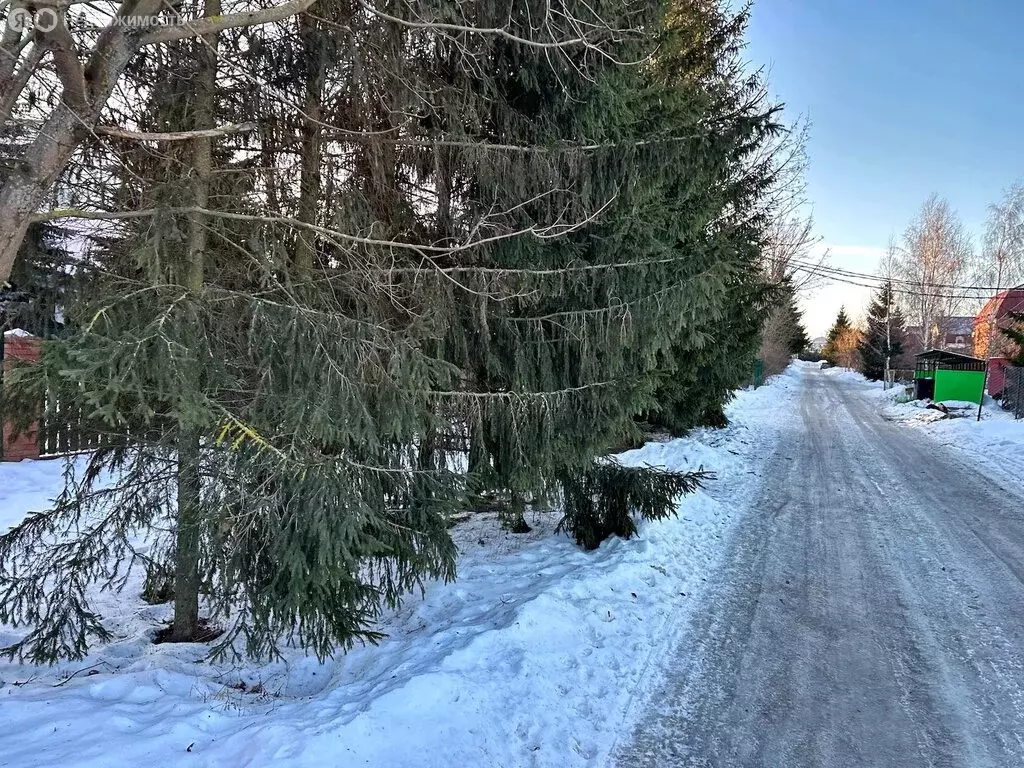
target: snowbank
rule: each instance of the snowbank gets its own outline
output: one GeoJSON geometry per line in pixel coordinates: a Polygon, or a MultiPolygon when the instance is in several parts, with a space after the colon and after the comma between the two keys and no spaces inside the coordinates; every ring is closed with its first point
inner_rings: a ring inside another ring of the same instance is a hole
{"type": "Polygon", "coordinates": [[[966,453],[990,474],[994,474],[1018,484],[1024,481],[1024,421],[1015,421],[1012,414],[993,403],[986,403],[982,410],[982,420],[977,422],[977,404],[970,404],[971,408],[965,409],[963,418],[937,420],[927,426],[928,433],[937,441],[966,453]]]}
{"type": "Polygon", "coordinates": [[[932,423],[948,418],[948,414],[942,411],[928,408],[928,401],[893,402],[891,400],[882,400],[885,405],[882,410],[882,416],[888,420],[918,426],[932,423]]]}
{"type": "MultiPolygon", "coordinates": [[[[429,585],[424,599],[413,598],[381,623],[389,637],[378,647],[361,648],[322,664],[296,650],[282,663],[238,666],[206,664],[203,645],[153,646],[147,638],[168,614],[168,606],[148,606],[137,599],[138,579],[121,596],[106,596],[100,606],[118,638],[82,662],[47,668],[0,664],[4,735],[0,765],[33,766],[334,766],[585,766],[603,761],[654,683],[656,663],[679,636],[732,527],[754,498],[763,466],[789,419],[796,419],[800,375],[793,369],[757,390],[740,392],[727,410],[732,424],[724,430],[701,430],[686,439],[650,444],[621,456],[622,462],[686,469],[702,466],[720,475],[704,490],[681,500],[678,518],[643,526],[634,541],[611,540],[589,554],[553,532],[553,515],[534,515],[534,532],[520,537],[501,532],[493,518],[478,516],[454,529],[461,550],[458,583],[429,585]]],[[[43,506],[59,488],[62,465],[56,462],[0,463],[0,528],[15,522],[27,509],[43,506]]]]}
{"type": "Polygon", "coordinates": [[[19,462],[0,463],[0,532],[5,531],[20,521],[28,511],[47,508],[61,490],[65,464],[60,461],[23,461],[19,462]]]}
{"type": "Polygon", "coordinates": [[[943,401],[948,414],[928,407],[930,401],[913,400],[899,401],[908,396],[903,387],[883,391],[880,383],[865,381],[865,396],[877,401],[884,419],[921,428],[941,444],[950,446],[967,454],[986,472],[1020,483],[1024,477],[1024,420],[1015,421],[1011,413],[1001,408],[997,402],[986,395],[981,411],[981,420],[977,420],[978,404],[965,401],[943,401]]]}

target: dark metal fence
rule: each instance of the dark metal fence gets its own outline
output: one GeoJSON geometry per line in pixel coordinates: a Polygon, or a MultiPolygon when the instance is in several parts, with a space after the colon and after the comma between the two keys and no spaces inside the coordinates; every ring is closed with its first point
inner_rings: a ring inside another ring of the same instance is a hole
{"type": "Polygon", "coordinates": [[[1004,408],[1013,412],[1016,419],[1024,418],[1024,367],[1006,367],[1005,372],[1005,382],[1002,395],[1002,404],[1004,408]]]}

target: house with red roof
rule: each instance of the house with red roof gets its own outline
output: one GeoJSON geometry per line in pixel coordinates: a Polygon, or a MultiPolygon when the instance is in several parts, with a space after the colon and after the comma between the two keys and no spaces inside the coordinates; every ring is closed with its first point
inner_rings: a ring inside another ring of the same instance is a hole
{"type": "Polygon", "coordinates": [[[1012,342],[999,332],[999,328],[1004,328],[1014,324],[1010,313],[1024,313],[1024,285],[999,293],[987,302],[975,318],[973,334],[975,356],[989,359],[987,390],[990,394],[997,397],[1002,394],[1005,382],[1005,371],[1009,363],[1008,358],[1014,355],[1017,350],[1012,342]]]}
{"type": "Polygon", "coordinates": [[[1012,326],[1011,313],[1024,313],[1024,285],[999,293],[987,302],[974,320],[973,334],[974,354],[979,357],[1001,357],[1009,355],[1015,351],[1011,342],[998,332],[998,328],[1012,326]]]}

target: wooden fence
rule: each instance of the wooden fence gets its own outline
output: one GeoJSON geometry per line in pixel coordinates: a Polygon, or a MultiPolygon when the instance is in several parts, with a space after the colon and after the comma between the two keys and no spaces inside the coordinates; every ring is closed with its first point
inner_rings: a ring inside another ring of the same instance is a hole
{"type": "MultiPolygon", "coordinates": [[[[86,426],[86,420],[80,408],[73,408],[51,397],[41,406],[38,420],[26,429],[17,432],[12,422],[0,412],[0,420],[3,426],[0,447],[0,460],[12,461],[69,455],[95,449],[104,443],[102,435],[86,426]]],[[[11,333],[0,335],[0,373],[8,372],[17,364],[39,361],[42,340],[34,336],[11,333]]],[[[4,379],[0,374],[0,388],[4,379]]]]}
{"type": "Polygon", "coordinates": [[[87,427],[84,415],[80,409],[67,407],[54,399],[48,399],[39,422],[38,434],[39,438],[39,457],[64,456],[89,451],[104,445],[103,435],[87,427]]]}

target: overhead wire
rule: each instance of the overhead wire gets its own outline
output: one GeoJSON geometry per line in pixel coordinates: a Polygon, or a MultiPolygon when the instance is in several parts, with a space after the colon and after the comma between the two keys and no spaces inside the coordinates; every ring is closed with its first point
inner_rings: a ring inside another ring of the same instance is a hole
{"type": "Polygon", "coordinates": [[[863,288],[878,289],[888,283],[894,293],[909,296],[917,296],[944,299],[985,300],[991,298],[1008,287],[987,286],[919,281],[860,272],[833,267],[823,264],[816,264],[796,259],[790,259],[785,262],[795,270],[813,276],[820,276],[830,281],[863,288]]]}
{"type": "Polygon", "coordinates": [[[803,271],[819,271],[857,279],[867,279],[873,281],[884,281],[916,288],[930,288],[956,290],[971,290],[987,292],[1005,289],[1005,286],[999,288],[992,286],[971,285],[954,283],[941,283],[886,276],[843,269],[825,264],[815,264],[797,259],[791,259],[789,263],[797,265],[803,271]]]}

